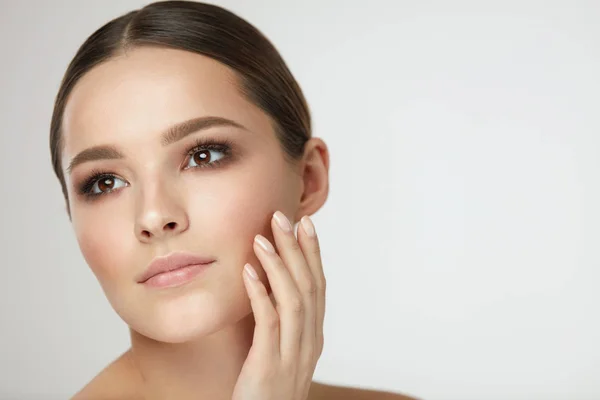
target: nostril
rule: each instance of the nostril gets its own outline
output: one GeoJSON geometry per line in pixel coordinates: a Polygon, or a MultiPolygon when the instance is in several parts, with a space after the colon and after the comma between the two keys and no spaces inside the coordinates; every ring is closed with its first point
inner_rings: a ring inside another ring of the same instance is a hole
{"type": "Polygon", "coordinates": [[[168,229],[171,229],[172,230],[176,228],[177,224],[175,222],[171,222],[167,224],[164,226],[168,229]]]}

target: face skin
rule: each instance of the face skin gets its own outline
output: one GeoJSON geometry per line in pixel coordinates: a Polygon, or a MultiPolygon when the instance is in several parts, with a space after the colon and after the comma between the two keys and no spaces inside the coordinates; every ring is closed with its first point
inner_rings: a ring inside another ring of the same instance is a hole
{"type": "Polygon", "coordinates": [[[80,79],[69,98],[63,118],[63,150],[62,163],[68,189],[72,225],[83,256],[99,282],[110,304],[131,329],[133,349],[145,379],[152,379],[156,392],[180,379],[176,385],[192,387],[199,377],[211,375],[217,358],[222,368],[212,382],[231,386],[250,345],[253,326],[250,302],[242,280],[243,265],[247,262],[252,264],[268,287],[266,276],[253,250],[253,238],[259,233],[274,243],[269,221],[276,210],[281,210],[295,225],[303,215],[313,214],[324,204],[327,194],[328,150],[319,138],[309,140],[304,156],[297,165],[288,165],[276,136],[271,118],[242,95],[234,71],[207,57],[185,51],[147,47],[135,49],[96,67],[80,79]],[[163,289],[150,288],[136,282],[153,258],[175,251],[188,251],[217,260],[199,276],[182,286],[163,289]],[[229,119],[244,127],[216,126],[194,132],[167,146],[161,143],[163,132],[170,127],[188,120],[203,117],[217,117],[229,119]],[[83,150],[100,145],[115,146],[124,157],[83,162],[67,172],[72,159],[83,150]],[[196,151],[196,158],[187,154],[200,138],[231,141],[230,155],[218,149],[196,151]],[[113,181],[97,180],[90,191],[107,193],[94,197],[87,197],[78,191],[96,169],[113,176],[113,181]],[[189,379],[169,377],[167,371],[175,371],[183,366],[189,379]],[[214,163],[215,168],[201,166],[214,163]]]}

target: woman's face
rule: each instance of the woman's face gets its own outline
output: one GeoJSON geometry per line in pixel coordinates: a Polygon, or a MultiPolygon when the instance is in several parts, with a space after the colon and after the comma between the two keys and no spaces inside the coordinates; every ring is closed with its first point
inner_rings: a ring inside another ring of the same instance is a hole
{"type": "Polygon", "coordinates": [[[273,212],[280,209],[293,223],[302,192],[302,180],[285,160],[269,117],[241,94],[235,74],[227,67],[207,57],[179,50],[152,48],[140,48],[95,67],[78,82],[68,100],[63,119],[63,165],[68,191],[72,222],[83,256],[99,281],[112,307],[132,329],[153,339],[168,342],[180,342],[219,330],[249,314],[251,309],[242,278],[243,265],[249,261],[266,281],[265,275],[253,250],[253,239],[258,232],[273,242],[270,222],[273,212]],[[137,279],[154,258],[176,251],[189,251],[215,260],[203,273],[184,285],[159,289],[138,283],[137,279]],[[186,121],[208,117],[229,120],[238,125],[196,123],[177,133],[172,131],[168,141],[164,136],[169,128],[186,121]],[[228,151],[222,147],[194,149],[199,139],[231,143],[228,151]],[[99,146],[109,146],[115,149],[91,152],[67,172],[74,157],[83,151],[99,146]]]}

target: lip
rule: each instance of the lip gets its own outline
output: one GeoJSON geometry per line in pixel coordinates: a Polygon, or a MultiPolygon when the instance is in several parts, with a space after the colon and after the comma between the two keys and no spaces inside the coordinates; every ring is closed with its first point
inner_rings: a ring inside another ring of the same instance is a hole
{"type": "Polygon", "coordinates": [[[155,257],[144,272],[138,277],[137,282],[140,283],[144,283],[153,277],[167,272],[176,271],[191,266],[201,266],[209,264],[215,261],[213,258],[203,256],[188,252],[174,252],[164,256],[155,257]]]}

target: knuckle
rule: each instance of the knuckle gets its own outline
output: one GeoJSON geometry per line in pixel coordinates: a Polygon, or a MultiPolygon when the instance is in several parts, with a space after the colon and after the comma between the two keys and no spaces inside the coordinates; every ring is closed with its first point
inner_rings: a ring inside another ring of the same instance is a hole
{"type": "Polygon", "coordinates": [[[313,279],[307,278],[304,284],[304,289],[305,293],[306,293],[312,296],[312,295],[316,294],[317,290],[317,286],[316,282],[313,279]]]}
{"type": "Polygon", "coordinates": [[[275,262],[277,270],[278,269],[283,270],[287,270],[287,267],[282,257],[281,256],[277,256],[276,262],[275,262]]]}
{"type": "Polygon", "coordinates": [[[324,283],[320,283],[315,285],[315,290],[317,295],[321,296],[325,296],[326,292],[326,284],[324,283]]]}
{"type": "Polygon", "coordinates": [[[279,323],[280,323],[278,314],[275,312],[273,312],[268,318],[266,322],[267,326],[270,330],[275,330],[279,328],[279,323]]]}
{"type": "Polygon", "coordinates": [[[293,312],[296,313],[300,314],[304,311],[304,307],[302,299],[299,297],[295,297],[290,300],[290,307],[293,312]]]}
{"type": "Polygon", "coordinates": [[[316,255],[320,256],[321,254],[321,250],[320,245],[318,241],[314,241],[314,243],[311,250],[314,255],[316,255]]]}
{"type": "Polygon", "coordinates": [[[291,240],[290,247],[292,251],[297,251],[301,249],[299,244],[297,240],[296,239],[292,239],[294,240],[291,240]]]}

